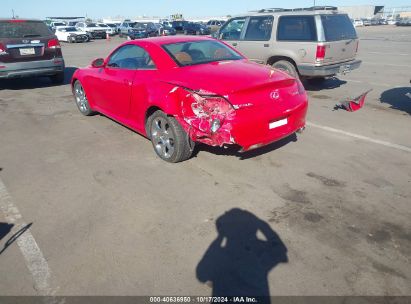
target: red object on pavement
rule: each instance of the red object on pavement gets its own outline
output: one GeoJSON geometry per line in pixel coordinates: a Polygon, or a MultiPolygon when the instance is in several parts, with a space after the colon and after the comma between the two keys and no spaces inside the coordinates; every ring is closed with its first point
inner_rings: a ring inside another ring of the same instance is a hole
{"type": "Polygon", "coordinates": [[[371,89],[357,97],[352,99],[353,98],[350,98],[342,102],[336,106],[336,109],[338,109],[342,108],[350,112],[354,112],[357,111],[363,107],[365,103],[365,100],[368,94],[369,93],[373,90],[371,89]]]}

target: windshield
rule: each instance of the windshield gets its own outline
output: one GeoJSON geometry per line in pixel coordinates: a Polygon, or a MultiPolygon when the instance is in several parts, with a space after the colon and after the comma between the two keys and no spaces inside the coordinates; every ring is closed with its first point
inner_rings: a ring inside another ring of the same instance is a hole
{"type": "Polygon", "coordinates": [[[235,60],[239,60],[244,58],[239,54],[222,43],[217,41],[209,40],[203,41],[197,41],[177,43],[173,44],[167,44],[162,46],[171,56],[176,63],[181,66],[188,66],[208,63],[222,61],[235,60]]]}
{"type": "Polygon", "coordinates": [[[0,21],[0,38],[23,38],[36,37],[49,36],[53,35],[46,25],[40,21],[24,21],[20,22],[6,21],[0,21]]]}
{"type": "Polygon", "coordinates": [[[99,27],[108,27],[108,25],[104,24],[98,24],[99,27]]]}
{"type": "Polygon", "coordinates": [[[139,23],[135,23],[137,24],[134,24],[133,28],[143,30],[146,28],[145,24],[139,23]]]}
{"type": "Polygon", "coordinates": [[[321,17],[323,25],[325,36],[326,41],[334,41],[343,40],[356,39],[357,35],[354,27],[352,23],[347,15],[322,15],[321,17]]]}
{"type": "Polygon", "coordinates": [[[91,24],[87,24],[87,27],[91,28],[92,27],[97,27],[97,25],[93,23],[89,23],[91,24]]]}
{"type": "Polygon", "coordinates": [[[61,29],[64,30],[67,32],[74,32],[78,30],[74,27],[68,27],[66,28],[61,29]]]}

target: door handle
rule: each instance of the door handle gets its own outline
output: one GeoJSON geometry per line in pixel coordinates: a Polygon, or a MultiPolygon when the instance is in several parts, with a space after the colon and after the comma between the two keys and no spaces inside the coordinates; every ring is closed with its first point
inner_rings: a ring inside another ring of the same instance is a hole
{"type": "Polygon", "coordinates": [[[264,47],[269,47],[271,45],[267,44],[264,44],[264,47]]]}

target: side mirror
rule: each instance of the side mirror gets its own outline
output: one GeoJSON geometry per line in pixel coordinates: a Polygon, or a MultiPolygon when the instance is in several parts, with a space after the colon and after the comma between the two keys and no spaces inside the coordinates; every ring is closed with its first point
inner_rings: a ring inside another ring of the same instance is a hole
{"type": "Polygon", "coordinates": [[[104,67],[105,63],[103,58],[100,58],[93,60],[92,63],[91,62],[92,67],[96,68],[100,68],[104,67]]]}

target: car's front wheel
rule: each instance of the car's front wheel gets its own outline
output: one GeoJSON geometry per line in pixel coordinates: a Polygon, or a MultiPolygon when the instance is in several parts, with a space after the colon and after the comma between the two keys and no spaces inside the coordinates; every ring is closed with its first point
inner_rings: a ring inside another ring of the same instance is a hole
{"type": "Polygon", "coordinates": [[[194,143],[182,127],[175,118],[167,116],[163,111],[157,111],[151,115],[147,121],[147,125],[146,129],[150,132],[148,135],[152,142],[156,154],[162,159],[171,163],[176,163],[184,161],[190,158],[193,152],[194,147],[194,143]]]}
{"type": "Polygon", "coordinates": [[[87,98],[87,96],[83,87],[81,83],[77,80],[74,85],[73,90],[76,103],[77,106],[79,110],[83,115],[88,116],[92,115],[95,113],[91,108],[87,98]]]}

